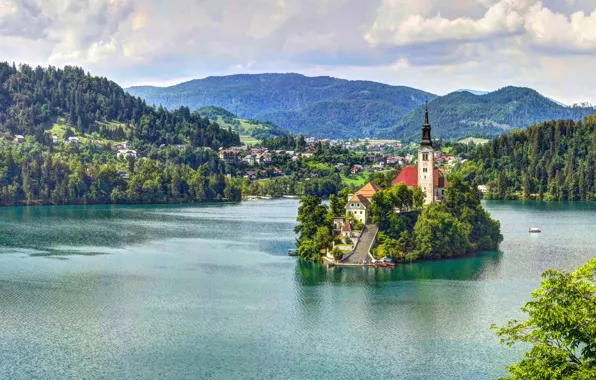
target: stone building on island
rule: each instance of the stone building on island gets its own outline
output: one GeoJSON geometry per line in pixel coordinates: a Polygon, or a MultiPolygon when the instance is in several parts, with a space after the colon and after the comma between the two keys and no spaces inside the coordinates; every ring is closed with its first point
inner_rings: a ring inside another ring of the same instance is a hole
{"type": "Polygon", "coordinates": [[[422,137],[418,152],[418,166],[405,166],[393,182],[393,186],[403,182],[409,187],[415,186],[419,186],[425,195],[425,204],[430,204],[440,200],[442,198],[444,191],[448,185],[445,176],[445,171],[435,167],[435,150],[432,143],[431,134],[431,126],[429,122],[428,104],[426,105],[425,120],[422,130],[422,137]]]}
{"type": "MultiPolygon", "coordinates": [[[[433,146],[431,136],[431,127],[429,120],[428,104],[426,104],[425,119],[422,129],[422,137],[418,151],[418,166],[405,166],[392,183],[393,187],[403,182],[409,187],[419,186],[425,195],[425,204],[430,204],[441,200],[445,190],[448,186],[444,170],[435,168],[435,149],[433,146]]],[[[351,213],[355,219],[367,225],[370,221],[371,208],[373,195],[382,190],[376,183],[370,182],[363,187],[354,194],[348,195],[347,203],[345,207],[347,216],[351,213]]]]}
{"type": "Polygon", "coordinates": [[[348,201],[346,205],[346,215],[352,214],[355,219],[366,225],[369,221],[373,195],[382,190],[376,183],[370,182],[354,194],[348,195],[348,201]]]}

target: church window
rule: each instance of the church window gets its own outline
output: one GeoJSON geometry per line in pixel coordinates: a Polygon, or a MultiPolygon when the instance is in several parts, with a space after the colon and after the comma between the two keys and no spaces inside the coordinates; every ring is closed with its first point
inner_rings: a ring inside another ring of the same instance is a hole
{"type": "Polygon", "coordinates": [[[423,168],[423,172],[426,173],[428,172],[428,168],[423,168]]]}
{"type": "Polygon", "coordinates": [[[428,153],[423,153],[422,156],[423,161],[428,161],[429,157],[428,153]]]}

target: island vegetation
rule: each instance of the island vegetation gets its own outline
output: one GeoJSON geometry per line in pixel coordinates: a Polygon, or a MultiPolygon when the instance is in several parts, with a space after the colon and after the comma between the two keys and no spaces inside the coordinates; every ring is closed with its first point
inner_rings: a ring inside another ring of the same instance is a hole
{"type": "MultiPolygon", "coordinates": [[[[390,258],[399,261],[412,261],[420,259],[436,259],[460,257],[479,251],[496,250],[503,238],[500,232],[500,223],[489,216],[480,203],[480,194],[459,176],[455,175],[449,178],[450,185],[441,202],[423,206],[425,196],[418,187],[409,188],[403,183],[386,188],[374,194],[372,205],[372,222],[378,226],[379,232],[377,240],[378,244],[374,252],[377,259],[390,258]]],[[[347,191],[343,190],[339,196],[331,198],[329,206],[322,204],[320,197],[312,196],[302,199],[297,218],[298,224],[294,231],[299,234],[297,245],[301,258],[314,261],[321,261],[328,250],[341,241],[340,237],[332,235],[333,218],[344,217],[347,191]]],[[[335,256],[340,254],[336,251],[331,254],[335,256]]]]}
{"type": "Polygon", "coordinates": [[[509,345],[522,344],[529,349],[520,362],[508,367],[510,379],[593,379],[596,375],[596,300],[596,259],[592,259],[573,273],[552,269],[545,272],[540,288],[532,293],[532,299],[521,309],[527,316],[527,320],[513,320],[501,327],[493,326],[501,340],[501,343],[509,345]]]}

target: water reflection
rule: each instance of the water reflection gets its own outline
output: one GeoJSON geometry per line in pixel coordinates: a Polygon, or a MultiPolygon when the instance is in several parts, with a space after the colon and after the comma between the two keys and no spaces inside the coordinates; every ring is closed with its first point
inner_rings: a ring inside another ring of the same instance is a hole
{"type": "Polygon", "coordinates": [[[369,267],[331,267],[302,260],[297,260],[295,277],[298,284],[302,286],[315,286],[325,283],[340,283],[348,285],[361,285],[374,286],[378,283],[394,281],[434,280],[438,279],[453,280],[480,280],[492,278],[498,271],[499,264],[503,255],[501,251],[483,252],[471,257],[456,259],[407,263],[396,265],[394,269],[369,267]]]}

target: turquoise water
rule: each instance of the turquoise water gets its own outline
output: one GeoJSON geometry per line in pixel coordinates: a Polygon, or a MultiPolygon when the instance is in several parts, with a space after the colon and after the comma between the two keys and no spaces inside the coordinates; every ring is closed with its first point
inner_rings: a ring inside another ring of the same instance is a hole
{"type": "Polygon", "coordinates": [[[548,203],[488,202],[484,204],[501,223],[505,239],[499,251],[464,259],[410,264],[392,270],[368,268],[327,268],[298,261],[285,255],[294,238],[295,200],[245,202],[239,205],[197,206],[123,206],[0,208],[0,378],[5,379],[92,379],[178,378],[255,379],[367,379],[390,378],[419,379],[487,379],[505,375],[504,366],[519,360],[521,352],[501,346],[488,326],[521,316],[519,309],[539,282],[541,272],[550,267],[574,269],[594,255],[596,206],[588,203],[548,203]],[[528,227],[542,227],[543,234],[528,234],[528,227]]]}

